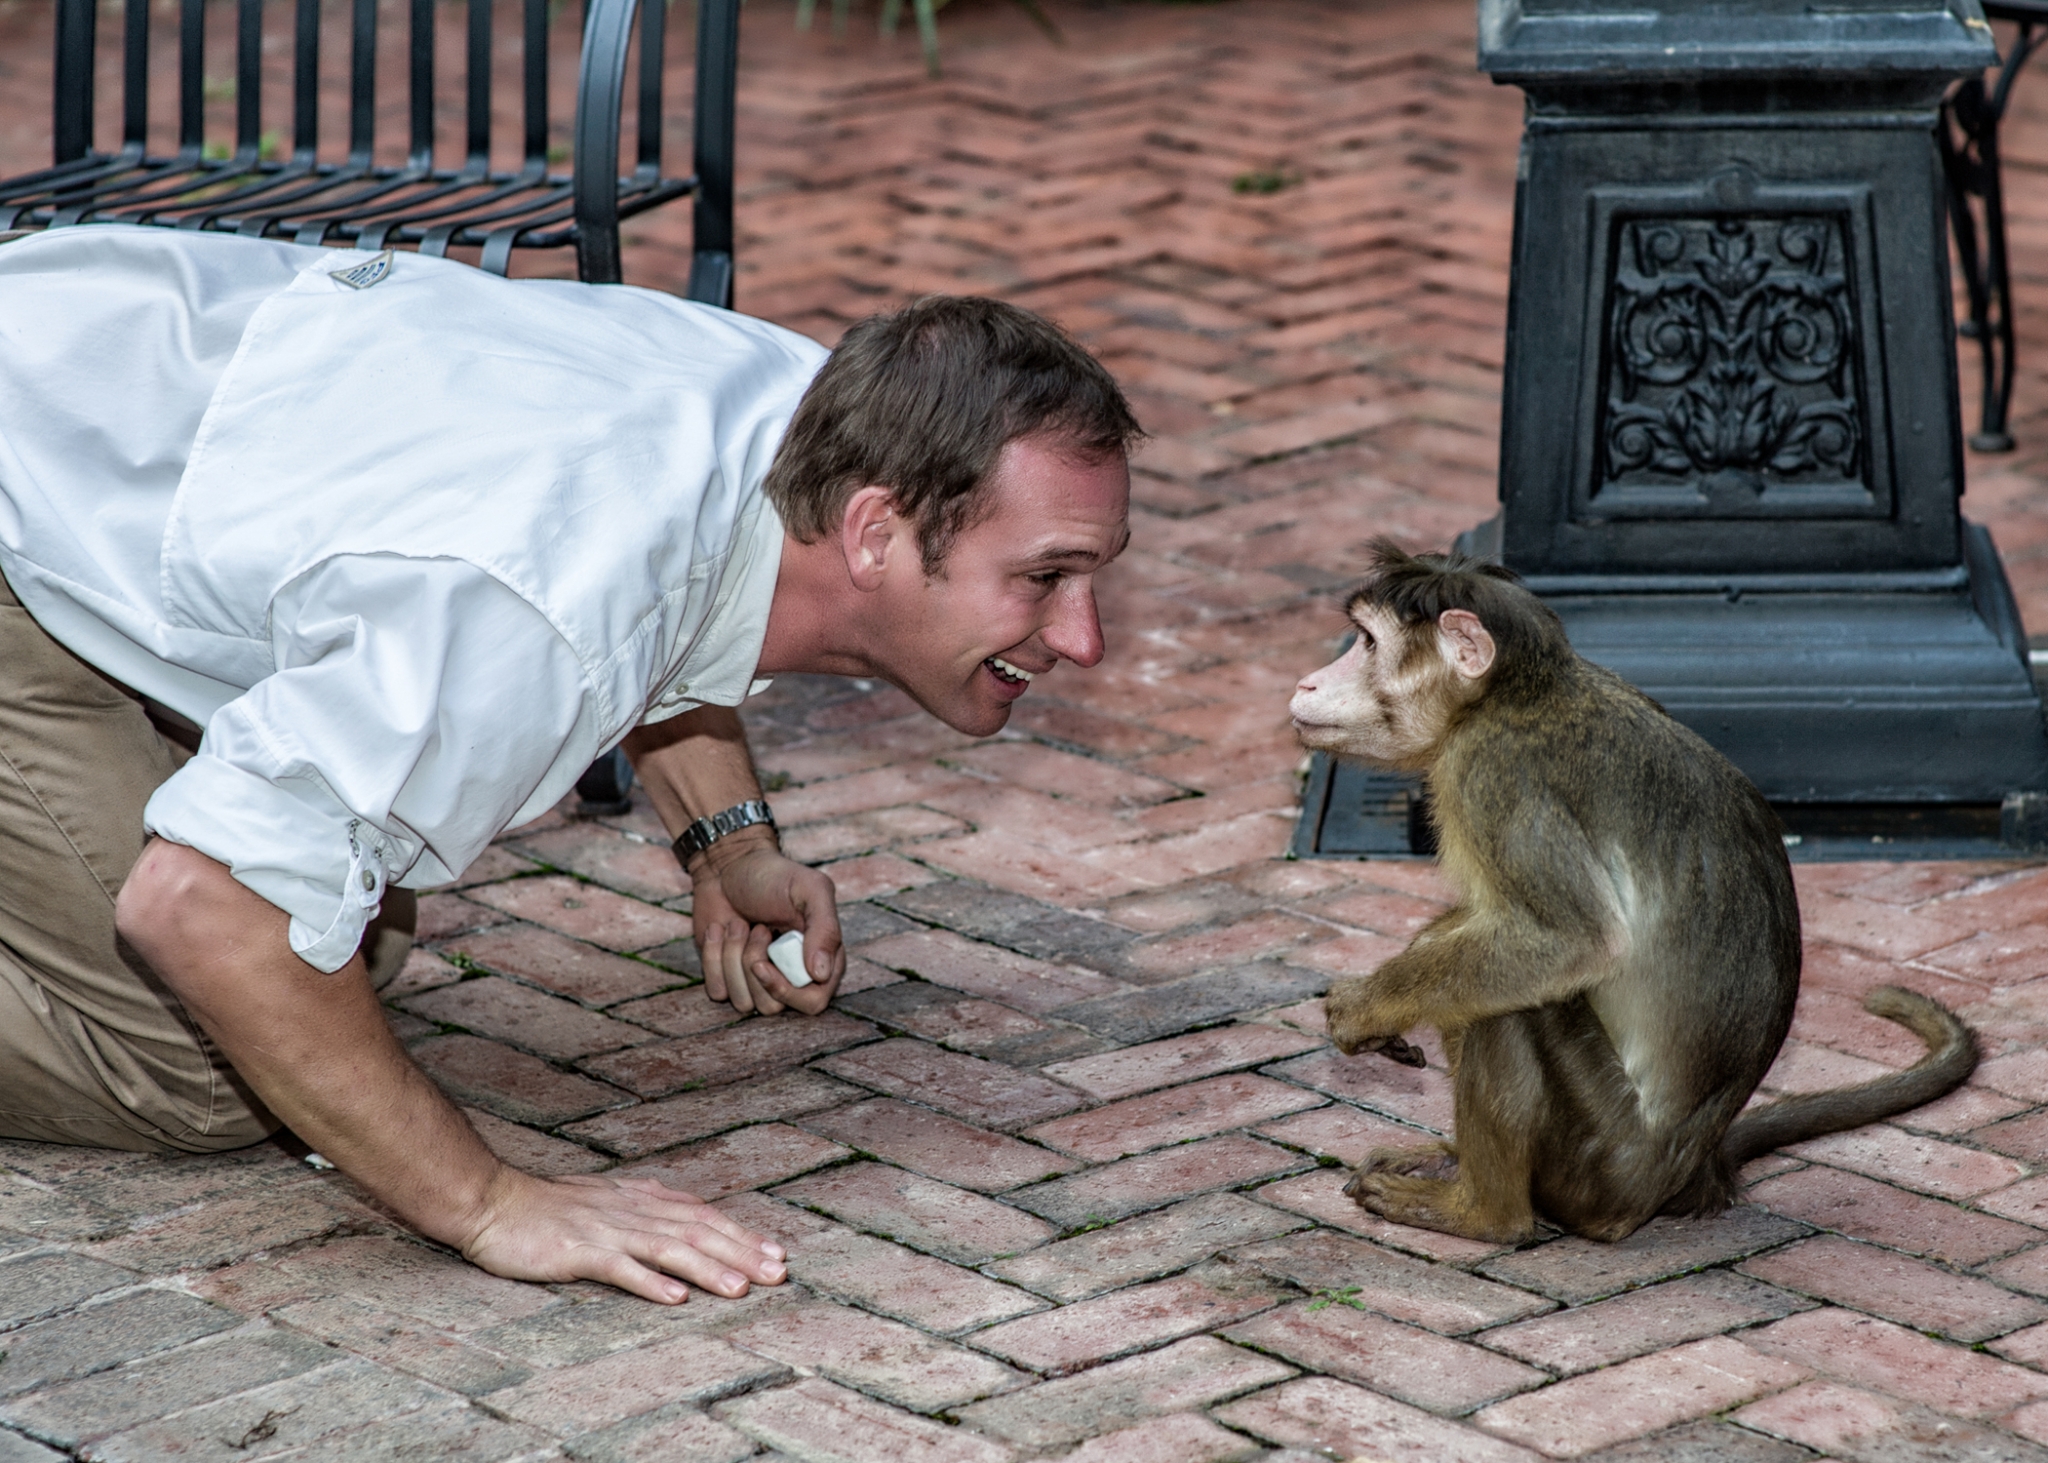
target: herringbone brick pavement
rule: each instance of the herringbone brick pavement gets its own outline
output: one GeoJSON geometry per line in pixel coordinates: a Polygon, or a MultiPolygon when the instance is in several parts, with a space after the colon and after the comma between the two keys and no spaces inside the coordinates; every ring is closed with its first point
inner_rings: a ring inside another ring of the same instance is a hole
{"type": "MultiPolygon", "coordinates": [[[[948,9],[945,79],[925,80],[910,42],[797,34],[774,5],[749,11],[743,64],[740,305],[831,340],[848,321],[926,290],[987,290],[1050,312],[1103,352],[1147,422],[1132,548],[1105,583],[1108,662],[1041,679],[1002,738],[975,743],[937,728],[889,688],[791,677],[749,711],[789,847],[837,878],[857,959],[835,1015],[735,1021],[700,995],[687,942],[689,894],[647,813],[590,824],[558,815],[511,835],[456,887],[426,900],[424,944],[392,998],[392,1022],[506,1156],[545,1173],[640,1165],[673,1177],[790,1244],[791,1284],[667,1311],[594,1287],[499,1282],[402,1233],[337,1175],[310,1171],[277,1147],[178,1161],[0,1144],[0,1457],[467,1458],[1145,1463],[1319,1459],[2048,1460],[2048,872],[2026,864],[1805,866],[1807,988],[1773,1090],[1855,1081],[1915,1055],[1857,1004],[1870,985],[1895,980],[1949,1000],[1981,1028],[1989,1059],[1972,1085],[1936,1106],[1754,1164],[1748,1204],[1713,1222],[1658,1222],[1619,1247],[1558,1238],[1510,1252],[1381,1223],[1342,1199],[1340,1166],[1374,1144],[1448,1126],[1445,1076],[1333,1052],[1315,998],[1332,975],[1370,968],[1439,908],[1446,891],[1423,864],[1284,861],[1300,772],[1283,705],[1338,631],[1329,599],[1375,531],[1433,546],[1490,511],[1518,99],[1472,74],[1470,9],[1415,0],[1054,7],[1068,44],[1051,48],[1012,7],[948,9]]],[[[2037,630],[2048,608],[2048,78],[2022,85],[2009,145],[2024,341],[2014,456],[1971,461],[1970,510],[1993,525],[2037,630]]],[[[39,160],[46,6],[0,8],[0,168],[39,160]]],[[[679,285],[688,229],[679,213],[630,224],[629,279],[679,285]]]]}

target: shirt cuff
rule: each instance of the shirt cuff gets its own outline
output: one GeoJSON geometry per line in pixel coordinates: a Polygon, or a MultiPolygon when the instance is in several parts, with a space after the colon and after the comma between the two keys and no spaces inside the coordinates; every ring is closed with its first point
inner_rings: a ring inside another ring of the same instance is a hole
{"type": "Polygon", "coordinates": [[[401,856],[398,845],[382,830],[352,815],[317,776],[300,776],[272,781],[202,751],[156,790],[143,812],[147,832],[191,847],[227,866],[236,880],[290,917],[289,946],[300,959],[324,973],[338,970],[356,954],[366,925],[377,916],[392,864],[401,856]]]}

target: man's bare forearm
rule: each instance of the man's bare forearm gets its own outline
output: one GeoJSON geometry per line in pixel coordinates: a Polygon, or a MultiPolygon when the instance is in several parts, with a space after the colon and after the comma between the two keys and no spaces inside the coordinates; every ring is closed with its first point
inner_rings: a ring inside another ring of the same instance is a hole
{"type": "Polygon", "coordinates": [[[762,796],[740,717],[732,708],[705,706],[666,720],[636,728],[623,744],[638,778],[671,836],[678,836],[692,821],[762,796]]]}
{"type": "Polygon", "coordinates": [[[541,1281],[599,1280],[662,1303],[679,1303],[688,1292],[677,1276],[729,1297],[784,1279],[783,1250],[694,1197],[650,1179],[591,1174],[544,1181],[499,1162],[462,1116],[414,1064],[390,1032],[360,956],[332,975],[316,971],[290,952],[287,917],[238,883],[227,868],[192,849],[159,840],[147,848],[123,888],[116,912],[119,927],[278,1118],[421,1232],[459,1248],[471,1260],[498,1275],[541,1281]]]}
{"type": "Polygon", "coordinates": [[[224,866],[189,848],[159,840],[150,845],[132,873],[117,912],[122,933],[150,963],[278,1118],[428,1236],[460,1247],[480,1220],[493,1179],[502,1167],[458,1111],[415,1065],[391,1032],[360,955],[331,975],[307,966],[289,948],[287,916],[235,880],[224,866]]]}

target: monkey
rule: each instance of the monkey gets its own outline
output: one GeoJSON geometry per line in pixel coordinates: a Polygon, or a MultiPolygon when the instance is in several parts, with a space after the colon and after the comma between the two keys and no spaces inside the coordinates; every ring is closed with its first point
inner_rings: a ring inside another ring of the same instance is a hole
{"type": "Polygon", "coordinates": [[[1860,1085],[1743,1108],[1777,1055],[1791,1022],[1802,967],[1799,911],[1780,824],[1754,785],[1729,761],[1632,685],[1574,652],[1559,618],[1502,565],[1459,555],[1409,554],[1385,537],[1371,543],[1371,575],[1345,606],[1356,637],[1339,659],[1300,680],[1289,709],[1305,746],[1423,777],[1453,904],[1373,973],[1335,982],[1325,1001],[1331,1039],[1347,1054],[1383,1050],[1420,1025],[1440,1031],[1454,1090],[1451,1142],[1375,1150],[1355,1169],[1345,1192],[1383,1219],[1485,1241],[1519,1243],[1534,1236],[1538,1218],[1590,1239],[1618,1242],[1657,1214],[1707,1216],[1735,1202],[1740,1165],[1785,1144],[1865,1124],[1943,1096],[1967,1080],[1978,1059],[1973,1033],[1937,1002],[1897,986],[1873,989],[1865,1008],[1914,1030],[1929,1051],[1914,1067],[1860,1085]]]}

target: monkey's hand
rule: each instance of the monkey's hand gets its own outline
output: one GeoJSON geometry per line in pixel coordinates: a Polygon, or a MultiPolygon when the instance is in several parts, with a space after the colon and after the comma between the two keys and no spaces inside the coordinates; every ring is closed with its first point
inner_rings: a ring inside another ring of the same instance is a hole
{"type": "Polygon", "coordinates": [[[1389,1037],[1371,1049],[1390,1060],[1398,1064],[1414,1068],[1421,1068],[1427,1066],[1427,1058],[1422,1049],[1408,1042],[1400,1035],[1389,1037]]]}
{"type": "Polygon", "coordinates": [[[1344,980],[1333,985],[1325,1001],[1327,1023],[1333,1041],[1346,1054],[1377,1051],[1404,1065],[1425,1066],[1424,1056],[1400,1036],[1402,1026],[1390,1020],[1374,998],[1372,976],[1344,980]]]}

